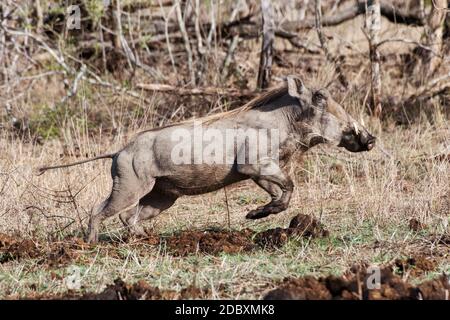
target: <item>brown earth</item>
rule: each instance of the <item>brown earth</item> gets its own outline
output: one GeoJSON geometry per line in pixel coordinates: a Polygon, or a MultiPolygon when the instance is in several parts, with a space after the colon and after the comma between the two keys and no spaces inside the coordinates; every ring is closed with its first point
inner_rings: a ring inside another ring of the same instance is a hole
{"type": "Polygon", "coordinates": [[[40,258],[38,262],[40,264],[45,264],[51,267],[56,267],[69,264],[79,257],[79,253],[86,249],[88,245],[81,240],[77,239],[72,239],[61,242],[53,242],[46,245],[47,246],[40,245],[38,241],[30,239],[23,239],[17,236],[15,237],[3,234],[0,234],[0,263],[5,263],[12,260],[18,260],[26,258],[40,258]]]}
{"type": "MultiPolygon", "coordinates": [[[[370,274],[363,267],[354,267],[341,277],[331,276],[316,278],[309,276],[301,278],[285,278],[277,288],[269,292],[264,296],[264,300],[332,300],[398,300],[447,299],[450,288],[449,278],[443,275],[436,279],[426,281],[416,286],[405,281],[399,276],[393,273],[392,268],[386,267],[381,269],[381,284],[379,288],[369,289],[367,285],[370,281],[370,274]]],[[[130,285],[119,278],[99,293],[88,293],[82,294],[72,291],[61,294],[49,295],[31,294],[20,299],[51,300],[158,300],[195,299],[211,299],[211,292],[205,288],[199,288],[193,285],[184,288],[179,292],[172,290],[165,290],[154,287],[142,280],[130,285]]],[[[14,300],[19,297],[7,297],[14,300]]]]}
{"type": "MultiPolygon", "coordinates": [[[[169,254],[180,257],[199,253],[215,255],[222,253],[233,254],[243,252],[248,252],[262,248],[282,247],[290,238],[307,237],[327,237],[328,233],[319,222],[310,216],[299,214],[292,219],[288,228],[276,228],[257,233],[251,229],[235,230],[216,230],[218,229],[186,231],[169,236],[152,235],[136,242],[127,241],[131,244],[138,246],[143,243],[153,245],[162,245],[166,247],[169,254]]],[[[74,238],[42,244],[35,240],[27,239],[0,234],[0,263],[27,258],[40,258],[38,264],[45,264],[51,267],[57,267],[67,265],[75,261],[91,246],[80,239],[74,238]]],[[[120,246],[121,242],[107,244],[120,246]]]]}
{"type": "Polygon", "coordinates": [[[81,300],[155,300],[168,299],[172,300],[177,299],[196,299],[207,298],[209,291],[192,286],[185,288],[178,292],[171,290],[162,290],[157,287],[150,286],[148,283],[142,280],[132,285],[126,283],[120,279],[116,279],[112,285],[108,285],[106,289],[97,294],[93,293],[87,293],[80,297],[81,300]]]}
{"type": "Polygon", "coordinates": [[[437,264],[436,260],[431,257],[423,256],[417,256],[404,259],[397,259],[395,262],[395,266],[399,274],[403,276],[409,275],[414,277],[418,277],[428,272],[433,271],[437,268],[437,264]]]}
{"type": "MultiPolygon", "coordinates": [[[[210,298],[210,290],[198,288],[192,285],[186,288],[184,288],[179,292],[172,290],[164,290],[151,286],[145,281],[141,280],[131,285],[118,278],[114,282],[114,284],[110,284],[101,293],[90,293],[80,294],[74,291],[69,291],[63,294],[48,295],[32,294],[25,297],[21,297],[21,299],[40,300],[165,300],[188,299],[205,299],[210,298]]],[[[16,297],[8,297],[12,299],[16,297]]]]}
{"type": "MultiPolygon", "coordinates": [[[[288,228],[275,228],[256,233],[248,228],[240,231],[234,230],[230,231],[224,230],[187,231],[165,238],[161,238],[160,242],[165,242],[168,252],[176,256],[184,256],[200,252],[208,254],[216,255],[222,252],[227,253],[235,253],[252,251],[260,247],[266,248],[281,247],[291,238],[306,237],[318,238],[319,237],[326,237],[330,234],[316,219],[307,215],[299,214],[292,218],[288,228]]],[[[158,240],[153,236],[148,239],[153,244],[157,244],[158,240]]]]}
{"type": "Polygon", "coordinates": [[[381,269],[381,284],[379,288],[369,289],[367,284],[372,283],[370,277],[371,273],[367,274],[366,269],[358,268],[347,275],[340,277],[332,276],[322,277],[317,279],[309,276],[302,278],[285,278],[279,286],[265,295],[264,299],[269,300],[280,299],[285,300],[289,300],[293,299],[298,300],[358,300],[362,299],[367,300],[398,300],[411,299],[415,300],[424,299],[448,299],[450,285],[448,277],[443,275],[436,279],[426,281],[416,287],[412,285],[393,273],[391,268],[385,268],[381,269]]]}
{"type": "Polygon", "coordinates": [[[32,240],[26,239],[18,239],[14,237],[3,234],[0,234],[0,263],[4,263],[12,260],[16,260],[22,258],[34,258],[38,257],[40,253],[36,245],[32,240]]]}
{"type": "Polygon", "coordinates": [[[252,250],[256,247],[252,241],[253,230],[245,229],[240,231],[234,230],[230,231],[222,230],[192,231],[188,231],[174,235],[170,237],[160,239],[166,243],[168,251],[175,256],[185,256],[190,254],[194,254],[198,252],[215,255],[222,252],[229,253],[247,252],[252,250]]]}
{"type": "Polygon", "coordinates": [[[293,217],[288,228],[276,228],[267,230],[257,234],[254,242],[263,247],[271,248],[283,246],[290,238],[303,237],[320,238],[329,236],[329,232],[325,230],[323,225],[314,218],[310,216],[302,214],[299,214],[293,217]]]}
{"type": "Polygon", "coordinates": [[[426,228],[426,226],[418,220],[414,218],[411,218],[409,222],[409,228],[411,231],[418,232],[426,228]]]}

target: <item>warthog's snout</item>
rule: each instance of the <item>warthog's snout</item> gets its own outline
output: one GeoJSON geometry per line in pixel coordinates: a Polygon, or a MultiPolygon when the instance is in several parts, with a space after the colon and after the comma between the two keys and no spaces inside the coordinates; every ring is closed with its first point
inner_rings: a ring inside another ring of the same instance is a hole
{"type": "Polygon", "coordinates": [[[346,148],[348,151],[355,152],[369,151],[374,148],[376,138],[372,135],[365,129],[357,129],[351,128],[343,132],[341,140],[338,146],[346,148]]]}
{"type": "Polygon", "coordinates": [[[361,146],[366,150],[364,151],[369,151],[374,147],[375,143],[376,137],[372,136],[371,134],[367,132],[366,134],[361,134],[360,137],[360,142],[361,146]]]}

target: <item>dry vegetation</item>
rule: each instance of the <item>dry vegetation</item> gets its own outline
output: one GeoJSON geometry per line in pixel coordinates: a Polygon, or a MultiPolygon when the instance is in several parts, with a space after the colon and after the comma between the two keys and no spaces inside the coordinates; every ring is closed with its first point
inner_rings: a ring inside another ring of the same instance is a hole
{"type": "MultiPolygon", "coordinates": [[[[338,59],[350,87],[344,90],[335,73],[336,61],[327,61],[314,28],[295,29],[296,39],[275,38],[271,85],[276,85],[285,74],[298,73],[312,86],[330,84],[331,93],[358,119],[362,119],[378,139],[376,148],[369,153],[354,154],[327,146],[316,147],[297,159],[292,169],[296,188],[288,211],[259,221],[249,221],[244,218],[248,211],[267,201],[265,193],[252,184],[245,182],[227,188],[227,202],[223,190],[200,196],[182,198],[169,210],[145,225],[154,234],[147,239],[128,238],[118,218],[107,220],[103,227],[100,245],[87,245],[82,239],[91,207],[101,201],[110,190],[110,160],[104,160],[36,176],[35,170],[39,165],[67,162],[119,149],[140,130],[236,107],[255,93],[261,43],[257,36],[260,20],[258,1],[240,1],[241,9],[230,1],[200,1],[200,31],[196,31],[195,15],[186,19],[194,75],[189,71],[188,55],[172,1],[122,2],[123,33],[131,51],[124,50],[107,31],[112,27],[106,11],[91,1],[72,2],[83,4],[81,30],[65,30],[63,21],[53,18],[64,10],[52,1],[41,1],[45,19],[42,27],[32,1],[4,1],[1,14],[14,9],[9,18],[3,18],[0,89],[0,298],[35,298],[68,295],[77,296],[87,292],[101,292],[118,277],[130,284],[145,280],[127,293],[146,289],[150,298],[261,298],[288,277],[340,275],[354,266],[378,265],[392,267],[403,279],[414,285],[450,272],[450,152],[448,43],[444,42],[443,61],[425,82],[414,73],[417,44],[423,41],[424,26],[393,23],[383,16],[380,40],[404,39],[380,46],[383,112],[380,120],[372,116],[369,46],[362,30],[363,16],[323,29],[327,36],[328,50],[338,59]],[[257,241],[259,232],[276,227],[287,227],[293,217],[300,213],[314,217],[328,231],[314,237],[277,230],[282,243],[274,246],[257,241]],[[197,87],[229,90],[220,94],[197,95],[179,94],[197,87]],[[175,92],[161,93],[159,84],[169,84],[175,92]],[[241,21],[238,29],[224,27],[232,21],[241,21]],[[218,29],[210,29],[212,10],[218,29]],[[150,83],[158,90],[141,90],[150,83]],[[70,281],[78,274],[80,287],[70,281]],[[169,21],[166,38],[163,17],[169,21]],[[104,32],[104,46],[96,39],[104,32]],[[51,52],[62,58],[57,61],[51,52]]],[[[314,19],[314,0],[289,9],[288,0],[286,6],[275,4],[275,20],[290,27],[296,21],[314,19]]],[[[323,20],[338,13],[349,1],[328,1],[323,7],[323,20]]],[[[413,11],[415,1],[404,1],[398,8],[413,11]]],[[[112,292],[124,290],[124,283],[117,282],[112,292]]],[[[426,0],[426,14],[433,9],[426,0]]]]}

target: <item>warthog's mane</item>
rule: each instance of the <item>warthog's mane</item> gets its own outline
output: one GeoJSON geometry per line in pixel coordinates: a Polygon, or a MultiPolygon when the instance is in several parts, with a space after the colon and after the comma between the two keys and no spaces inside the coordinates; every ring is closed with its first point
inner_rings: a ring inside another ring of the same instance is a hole
{"type": "Polygon", "coordinates": [[[282,96],[288,92],[287,84],[283,84],[283,85],[273,88],[254,98],[242,106],[232,110],[206,116],[199,118],[182,121],[170,124],[164,126],[147,129],[137,133],[139,134],[152,131],[156,131],[162,129],[175,126],[182,124],[186,124],[193,123],[195,120],[204,124],[209,124],[215,121],[255,109],[276,99],[282,96]]]}

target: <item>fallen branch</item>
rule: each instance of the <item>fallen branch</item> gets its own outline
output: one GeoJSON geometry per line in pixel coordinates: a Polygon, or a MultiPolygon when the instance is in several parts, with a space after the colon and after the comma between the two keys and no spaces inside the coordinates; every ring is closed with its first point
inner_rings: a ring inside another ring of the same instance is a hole
{"type": "Polygon", "coordinates": [[[409,106],[415,104],[415,103],[429,99],[445,91],[446,90],[450,90],[450,73],[437,78],[430,81],[426,84],[419,88],[411,95],[405,100],[404,105],[409,106]]]}
{"type": "MultiPolygon", "coordinates": [[[[410,12],[396,7],[389,1],[380,1],[380,14],[390,21],[394,23],[423,26],[424,22],[421,18],[419,13],[410,12]]],[[[355,18],[358,16],[366,13],[365,0],[357,0],[340,11],[328,16],[322,18],[322,26],[327,27],[338,25],[355,18]]],[[[283,27],[291,30],[310,29],[315,27],[315,19],[309,19],[299,22],[287,22],[282,25],[283,27]]]]}
{"type": "Polygon", "coordinates": [[[321,53],[321,51],[318,47],[317,49],[307,45],[303,43],[300,39],[297,34],[281,30],[277,30],[276,32],[275,30],[275,36],[289,41],[291,45],[297,48],[303,49],[312,54],[317,54],[321,53]]]}

